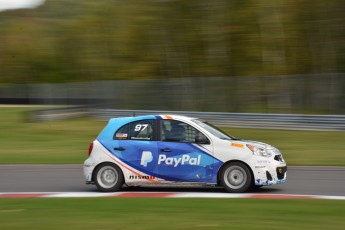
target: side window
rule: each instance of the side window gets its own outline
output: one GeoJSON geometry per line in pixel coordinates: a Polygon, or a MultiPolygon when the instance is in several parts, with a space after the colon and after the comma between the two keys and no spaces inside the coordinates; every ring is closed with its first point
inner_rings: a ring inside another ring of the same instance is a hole
{"type": "Polygon", "coordinates": [[[172,120],[162,120],[161,123],[161,139],[162,141],[183,142],[194,143],[196,139],[196,137],[201,136],[205,137],[205,139],[207,139],[202,133],[193,127],[183,122],[172,120]]]}
{"type": "Polygon", "coordinates": [[[154,120],[140,120],[142,121],[138,121],[132,122],[123,126],[114,134],[114,138],[112,139],[123,140],[153,140],[154,120]]]}
{"type": "Polygon", "coordinates": [[[129,130],[130,124],[128,124],[121,127],[121,128],[117,130],[117,131],[114,135],[113,139],[116,140],[114,139],[121,140],[128,140],[129,138],[129,130]]]}

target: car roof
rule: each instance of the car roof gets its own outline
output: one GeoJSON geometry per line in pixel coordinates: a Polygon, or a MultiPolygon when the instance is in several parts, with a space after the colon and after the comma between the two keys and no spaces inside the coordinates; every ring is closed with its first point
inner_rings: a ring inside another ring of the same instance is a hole
{"type": "Polygon", "coordinates": [[[124,117],[111,118],[108,123],[101,132],[97,138],[99,140],[108,140],[113,138],[114,132],[124,125],[128,123],[136,121],[153,119],[154,120],[175,120],[187,122],[198,118],[195,118],[186,116],[169,114],[170,115],[165,114],[167,115],[146,115],[142,116],[124,117]]]}
{"type": "Polygon", "coordinates": [[[169,114],[166,114],[162,115],[145,115],[141,116],[123,117],[111,118],[110,121],[113,120],[124,120],[122,121],[130,122],[139,120],[152,119],[162,119],[175,120],[188,121],[192,120],[197,119],[197,118],[180,115],[169,114]]]}

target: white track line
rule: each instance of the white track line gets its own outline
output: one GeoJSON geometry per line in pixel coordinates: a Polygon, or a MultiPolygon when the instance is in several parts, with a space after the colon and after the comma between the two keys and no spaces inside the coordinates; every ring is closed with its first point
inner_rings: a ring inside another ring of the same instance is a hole
{"type": "Polygon", "coordinates": [[[314,195],[307,195],[285,194],[264,194],[260,193],[246,194],[222,193],[200,193],[178,192],[118,192],[112,193],[90,192],[17,192],[13,193],[0,193],[0,198],[83,198],[106,197],[148,197],[181,198],[226,198],[230,199],[239,198],[262,199],[317,199],[340,200],[345,200],[345,196],[336,196],[314,195]]]}

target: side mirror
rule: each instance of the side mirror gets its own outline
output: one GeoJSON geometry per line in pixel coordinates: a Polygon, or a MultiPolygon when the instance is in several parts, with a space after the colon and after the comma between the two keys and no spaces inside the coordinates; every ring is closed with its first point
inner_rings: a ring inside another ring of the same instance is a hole
{"type": "Polygon", "coordinates": [[[198,144],[210,144],[210,142],[206,136],[202,135],[199,135],[195,137],[195,143],[198,144]]]}

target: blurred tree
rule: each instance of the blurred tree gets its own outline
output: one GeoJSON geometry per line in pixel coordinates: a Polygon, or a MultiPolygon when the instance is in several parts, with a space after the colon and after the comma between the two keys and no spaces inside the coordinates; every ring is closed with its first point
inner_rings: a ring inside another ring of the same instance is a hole
{"type": "MultiPolygon", "coordinates": [[[[119,79],[130,79],[232,76],[236,84],[236,77],[247,76],[272,76],[296,74],[335,73],[345,72],[345,19],[344,15],[345,5],[343,0],[324,1],[320,0],[264,0],[260,1],[250,0],[213,0],[146,0],[105,0],[101,1],[87,0],[48,0],[44,5],[36,9],[8,11],[0,12],[0,82],[5,83],[56,82],[68,82],[119,79]]],[[[267,80],[262,80],[261,85],[272,87],[267,80]]]]}

